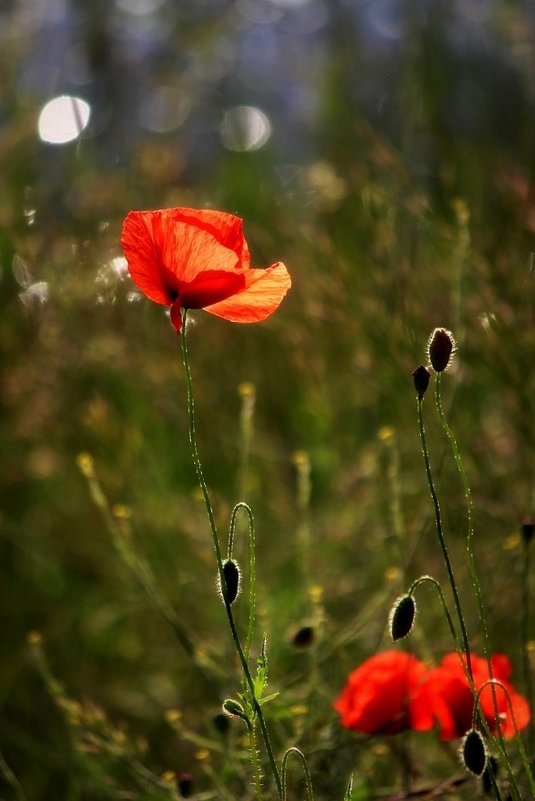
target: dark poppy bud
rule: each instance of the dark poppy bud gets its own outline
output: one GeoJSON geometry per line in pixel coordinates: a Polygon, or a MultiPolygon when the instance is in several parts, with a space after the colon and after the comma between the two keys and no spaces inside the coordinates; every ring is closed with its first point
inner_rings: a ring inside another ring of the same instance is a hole
{"type": "Polygon", "coordinates": [[[535,518],[530,517],[526,517],[522,522],[520,527],[520,531],[521,535],[523,541],[526,546],[531,542],[535,533],[535,518]]]}
{"type": "Polygon", "coordinates": [[[213,716],[213,724],[215,728],[219,733],[224,735],[227,734],[230,726],[230,721],[228,715],[221,713],[219,713],[213,716]]]}
{"type": "MultiPolygon", "coordinates": [[[[223,563],[223,574],[224,578],[228,603],[231,604],[235,601],[241,590],[241,572],[238,564],[235,560],[229,559],[223,563]]],[[[224,598],[221,586],[221,580],[218,576],[218,586],[220,594],[224,598]]]]}
{"type": "Polygon", "coordinates": [[[430,379],[430,371],[423,365],[419,365],[412,373],[415,388],[418,398],[422,399],[428,387],[430,379]]]}
{"type": "Polygon", "coordinates": [[[442,372],[450,365],[452,357],[456,348],[455,340],[451,332],[444,328],[435,328],[430,337],[428,343],[428,353],[429,359],[433,368],[436,372],[442,372]]]}
{"type": "Polygon", "coordinates": [[[389,626],[392,639],[395,642],[407,636],[411,632],[416,614],[416,605],[412,595],[406,594],[397,599],[391,611],[389,618],[389,626]]]}
{"type": "Polygon", "coordinates": [[[462,762],[469,771],[477,776],[482,776],[487,764],[487,751],[484,739],[479,731],[475,729],[471,729],[465,736],[462,742],[460,754],[462,762]]]}
{"type": "Polygon", "coordinates": [[[295,647],[301,649],[305,649],[309,647],[313,644],[315,636],[314,628],[310,625],[305,625],[298,629],[292,638],[292,642],[295,647]]]}
{"type": "Polygon", "coordinates": [[[190,798],[192,794],[193,790],[193,778],[191,774],[184,772],[179,775],[177,781],[177,788],[181,797],[184,798],[190,798]]]}

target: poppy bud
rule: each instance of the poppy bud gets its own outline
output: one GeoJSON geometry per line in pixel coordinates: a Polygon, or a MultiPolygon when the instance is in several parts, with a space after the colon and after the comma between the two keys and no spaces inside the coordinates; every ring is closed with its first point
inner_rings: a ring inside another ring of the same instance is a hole
{"type": "Polygon", "coordinates": [[[428,387],[430,378],[430,371],[423,365],[419,365],[412,373],[414,385],[419,399],[422,399],[428,387]]]}
{"type": "Polygon", "coordinates": [[[428,343],[428,355],[433,368],[437,372],[442,372],[450,365],[453,353],[455,352],[456,346],[455,340],[452,333],[444,328],[435,328],[430,337],[428,343]]]}
{"type": "Polygon", "coordinates": [[[520,527],[520,531],[521,535],[523,541],[526,546],[531,542],[535,533],[535,519],[530,517],[526,517],[522,522],[520,527]]]}
{"type": "Polygon", "coordinates": [[[305,625],[298,629],[292,638],[292,642],[295,647],[301,649],[305,649],[309,647],[313,644],[315,635],[314,628],[310,625],[305,625]]]}
{"type": "MultiPolygon", "coordinates": [[[[227,599],[229,604],[231,604],[235,601],[241,590],[241,572],[238,564],[235,560],[227,559],[223,564],[223,574],[225,582],[227,599]]],[[[224,599],[224,595],[221,586],[221,578],[218,576],[218,588],[221,595],[224,599]]]]}
{"type": "Polygon", "coordinates": [[[230,726],[230,722],[228,714],[219,713],[213,716],[213,724],[215,728],[220,734],[225,735],[227,734],[230,726]]]}
{"type": "Polygon", "coordinates": [[[222,707],[225,714],[230,718],[235,717],[239,717],[246,721],[248,720],[247,716],[243,707],[242,704],[234,699],[229,698],[224,701],[222,707]]]}
{"type": "Polygon", "coordinates": [[[416,612],[416,605],[412,595],[406,594],[397,599],[393,607],[389,616],[389,626],[392,639],[395,642],[409,635],[412,629],[416,612]]]}
{"type": "Polygon", "coordinates": [[[193,778],[191,774],[185,772],[180,774],[177,780],[177,788],[181,797],[184,798],[190,798],[192,794],[193,786],[193,778]]]}
{"type": "Polygon", "coordinates": [[[483,774],[487,764],[487,751],[484,739],[479,731],[475,729],[471,729],[465,736],[461,745],[461,759],[466,768],[472,773],[477,776],[481,776],[483,774]]]}

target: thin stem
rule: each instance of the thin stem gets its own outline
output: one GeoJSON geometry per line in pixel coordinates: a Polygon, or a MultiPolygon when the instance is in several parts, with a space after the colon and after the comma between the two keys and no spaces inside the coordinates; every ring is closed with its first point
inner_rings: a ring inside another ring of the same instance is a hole
{"type": "Polygon", "coordinates": [[[466,656],[467,666],[472,685],[473,677],[470,649],[467,632],[457,587],[449,554],[442,529],[442,521],[439,502],[433,480],[422,413],[422,398],[417,398],[417,407],[419,430],[427,480],[434,508],[435,520],[435,526],[440,546],[446,567],[461,631],[463,647],[466,656]]]}
{"type": "MultiPolygon", "coordinates": [[[[496,687],[500,687],[504,693],[513,725],[518,746],[522,762],[526,771],[532,795],[535,799],[535,780],[532,774],[529,764],[529,760],[517,726],[515,715],[508,688],[499,680],[495,678],[491,678],[483,683],[478,689],[474,711],[480,703],[480,697],[484,688],[490,685],[492,690],[495,692],[496,687]]],[[[496,726],[499,728],[502,726],[498,718],[496,726]]]]}
{"type": "MultiPolygon", "coordinates": [[[[524,542],[524,556],[522,574],[522,607],[521,630],[521,638],[523,669],[525,690],[530,708],[534,710],[533,682],[531,673],[530,656],[528,645],[529,641],[530,613],[530,595],[529,591],[530,561],[530,554],[529,543],[524,542]]],[[[535,721],[532,716],[530,720],[528,732],[528,738],[529,750],[532,755],[532,759],[535,759],[535,721]]]]}
{"type": "Polygon", "coordinates": [[[425,583],[431,583],[435,588],[438,594],[447,620],[451,635],[455,645],[457,652],[461,658],[462,665],[467,669],[463,659],[462,658],[462,648],[449,611],[440,583],[433,577],[429,575],[424,575],[413,581],[407,593],[412,596],[419,585],[425,583]]]}
{"type": "MultiPolygon", "coordinates": [[[[441,372],[436,374],[435,393],[435,402],[441,425],[449,442],[457,469],[461,477],[467,510],[467,527],[466,550],[471,581],[476,599],[483,638],[483,646],[484,656],[487,662],[490,678],[494,679],[490,648],[490,640],[488,630],[484,600],[475,563],[473,544],[474,531],[473,518],[474,510],[472,496],[466,472],[455,436],[445,417],[441,399],[441,372]]],[[[497,738],[500,751],[505,761],[512,790],[516,794],[517,788],[509,758],[506,750],[501,727],[497,725],[497,738]]],[[[498,724],[499,716],[495,685],[491,685],[495,719],[498,724]]]]}
{"type": "Polygon", "coordinates": [[[255,386],[249,382],[244,382],[238,387],[238,391],[242,400],[240,416],[240,453],[239,476],[239,497],[243,499],[247,497],[249,485],[249,474],[250,456],[253,431],[254,411],[255,407],[256,395],[255,386]]]}
{"type": "Polygon", "coordinates": [[[256,697],[253,679],[239,637],[228,597],[217,527],[197,447],[194,407],[193,387],[188,355],[186,336],[187,320],[187,310],[183,310],[182,317],[181,342],[182,356],[186,380],[189,429],[189,437],[195,471],[201,489],[210,527],[225,608],[232,636],[251,696],[254,709],[258,719],[265,747],[276,784],[279,797],[282,798],[282,782],[273,752],[263,713],[259,703],[256,697]]]}
{"type": "Polygon", "coordinates": [[[310,772],[304,755],[297,747],[290,747],[285,753],[283,757],[282,764],[283,792],[282,801],[287,801],[287,764],[290,756],[295,755],[301,763],[304,773],[307,801],[314,801],[314,796],[310,772]]]}
{"type": "Polygon", "coordinates": [[[262,801],[263,795],[260,767],[259,765],[258,754],[256,743],[256,734],[254,726],[254,722],[248,720],[247,723],[250,755],[253,768],[255,787],[257,801],[262,801]]]}
{"type": "Polygon", "coordinates": [[[255,539],[255,530],[254,517],[251,509],[245,502],[238,502],[232,511],[229,531],[228,554],[228,559],[232,558],[235,534],[238,513],[242,508],[248,516],[249,576],[249,604],[248,627],[245,649],[245,653],[247,660],[249,658],[255,619],[256,595],[256,577],[255,554],[256,550],[255,539]]]}
{"type": "Polygon", "coordinates": [[[17,801],[26,801],[26,796],[20,783],[4,758],[2,753],[0,751],[0,773],[13,790],[15,794],[17,801]]]}

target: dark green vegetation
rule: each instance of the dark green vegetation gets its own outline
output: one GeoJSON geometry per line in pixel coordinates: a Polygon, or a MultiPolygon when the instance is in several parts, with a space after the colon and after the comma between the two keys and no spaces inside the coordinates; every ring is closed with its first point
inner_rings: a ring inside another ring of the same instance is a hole
{"type": "MultiPolygon", "coordinates": [[[[307,754],[318,799],[342,798],[350,773],[355,770],[355,798],[385,797],[402,789],[400,776],[408,758],[397,738],[371,740],[341,730],[331,705],[351,668],[388,643],[387,616],[392,603],[422,572],[436,576],[449,598],[421,456],[411,371],[425,359],[425,342],[435,325],[453,330],[459,347],[454,366],[441,378],[444,404],[463,454],[475,504],[475,548],[494,651],[506,651],[514,664],[517,687],[523,692],[521,647],[523,546],[516,534],[522,517],[535,512],[535,310],[534,306],[535,160],[533,22],[519,4],[501,2],[485,22],[485,60],[467,44],[461,59],[447,47],[456,21],[438,4],[425,22],[410,3],[400,44],[374,61],[365,57],[364,33],[348,24],[350,4],[333,3],[323,41],[321,75],[314,75],[315,112],[300,142],[287,149],[284,115],[273,108],[271,140],[257,152],[195,151],[187,119],[172,135],[136,130],[136,109],[125,107],[113,135],[53,147],[37,140],[35,122],[44,98],[20,87],[33,40],[16,29],[15,2],[3,37],[0,142],[1,528],[0,750],[24,790],[23,796],[4,770],[1,799],[169,799],[175,797],[161,775],[188,773],[203,798],[246,799],[255,795],[241,720],[220,717],[222,701],[240,690],[240,676],[219,598],[208,526],[198,495],[187,439],[186,399],[179,341],[160,307],[131,297],[133,285],[114,271],[122,218],[132,208],[209,205],[242,215],[255,267],[283,260],[293,276],[294,288],[276,315],[260,326],[235,326],[198,311],[188,337],[195,390],[199,447],[222,533],[236,501],[247,499],[256,517],[258,619],[253,650],[256,656],[267,633],[270,691],[281,694],[265,708],[277,752],[295,743],[307,754]],[[89,453],[113,513],[108,526],[75,460],[89,453]],[[253,383],[256,394],[247,481],[243,471],[243,382],[253,383]],[[384,114],[361,98],[380,74],[389,89],[384,114]],[[38,282],[48,283],[48,300],[40,302],[38,282]],[[311,496],[307,500],[306,462],[311,466],[311,496]],[[165,615],[187,636],[179,642],[165,615]]],[[[480,625],[465,561],[466,514],[462,486],[428,392],[423,407],[445,530],[457,568],[472,647],[481,653],[480,625]]],[[[208,9],[175,21],[171,31],[181,53],[207,52],[235,29],[230,14],[208,9]]],[[[433,591],[422,588],[416,627],[403,646],[432,661],[453,646],[433,591]]],[[[434,734],[422,734],[408,741],[417,782],[436,785],[461,771],[454,748],[439,747],[434,734]]],[[[98,13],[83,32],[104,75],[112,47],[98,13]]],[[[245,631],[247,616],[247,552],[243,525],[234,551],[243,571],[244,591],[232,607],[245,631]]],[[[201,98],[217,115],[235,101],[263,105],[253,88],[227,98],[223,81],[218,95],[201,98]]],[[[178,85],[188,69],[162,59],[160,81],[178,85]]],[[[142,78],[126,64],[119,73],[125,86],[142,78]]],[[[458,788],[459,797],[474,797],[472,780],[458,788]]]]}

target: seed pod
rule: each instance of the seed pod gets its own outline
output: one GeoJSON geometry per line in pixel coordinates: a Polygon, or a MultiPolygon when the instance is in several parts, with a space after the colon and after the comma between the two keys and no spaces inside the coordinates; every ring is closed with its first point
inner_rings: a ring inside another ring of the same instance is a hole
{"type": "Polygon", "coordinates": [[[419,399],[422,399],[428,387],[430,378],[430,371],[423,365],[419,365],[412,373],[414,385],[419,399]]]}
{"type": "Polygon", "coordinates": [[[406,594],[398,598],[393,606],[389,616],[389,626],[392,639],[395,642],[409,635],[412,629],[416,613],[416,606],[415,601],[412,595],[406,594]]]}
{"type": "Polygon", "coordinates": [[[456,349],[456,344],[452,333],[444,328],[435,328],[430,337],[428,343],[428,354],[431,364],[436,372],[443,372],[451,363],[452,357],[456,349]]]}
{"type": "Polygon", "coordinates": [[[462,742],[460,753],[461,759],[466,768],[472,773],[478,777],[482,775],[487,764],[487,751],[484,739],[479,731],[475,729],[471,729],[465,736],[462,742]]]}
{"type": "MultiPolygon", "coordinates": [[[[236,600],[241,590],[241,572],[238,563],[232,559],[227,559],[223,564],[223,574],[225,582],[226,592],[228,603],[231,604],[236,600]]],[[[221,579],[218,575],[218,588],[223,600],[225,597],[221,587],[221,579]]]]}

